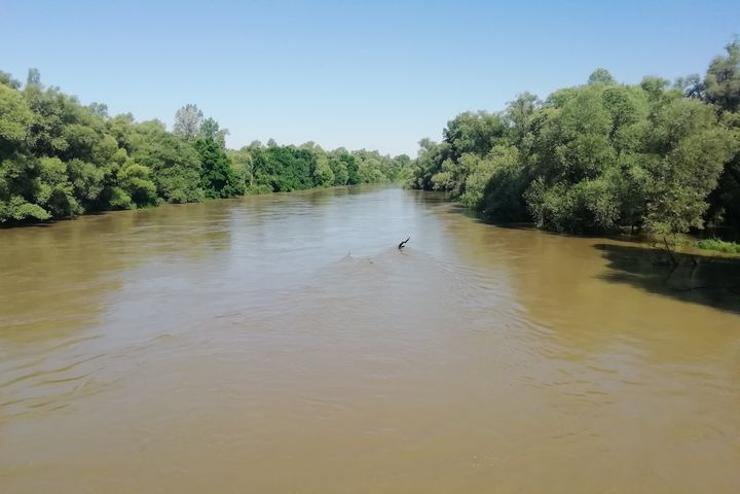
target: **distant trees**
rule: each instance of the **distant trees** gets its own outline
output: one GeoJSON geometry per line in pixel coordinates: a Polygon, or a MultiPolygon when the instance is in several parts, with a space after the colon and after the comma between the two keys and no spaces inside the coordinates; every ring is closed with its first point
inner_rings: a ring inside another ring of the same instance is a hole
{"type": "Polygon", "coordinates": [[[326,151],[310,142],[299,147],[271,145],[265,146],[257,143],[241,149],[235,156],[238,161],[249,165],[248,173],[251,178],[246,190],[259,193],[292,191],[316,187],[351,185],[362,183],[380,183],[396,181],[401,179],[404,168],[410,166],[411,159],[404,155],[393,158],[364,150],[349,152],[341,148],[333,151],[326,151]]]}
{"type": "Polygon", "coordinates": [[[495,221],[533,221],[544,229],[576,233],[613,231],[621,228],[642,229],[662,236],[704,227],[705,223],[740,217],[740,176],[737,102],[740,95],[737,41],[727,47],[727,56],[713,60],[704,79],[690,78],[673,87],[665,80],[647,77],[638,85],[618,85],[606,69],[597,69],[583,86],[559,89],[542,102],[527,92],[514,99],[502,113],[464,113],[449,122],[439,144],[424,139],[409,182],[412,187],[444,191],[495,221]]]}
{"type": "Polygon", "coordinates": [[[266,147],[257,142],[238,150],[226,150],[225,136],[229,133],[212,118],[206,118],[196,105],[188,104],[177,111],[172,133],[159,121],[136,122],[130,113],[110,117],[104,104],[81,105],[77,99],[54,88],[44,88],[37,69],[30,69],[25,86],[5,72],[0,72],[0,224],[14,224],[72,217],[90,211],[147,207],[163,202],[182,203],[254,193],[398,180],[403,176],[402,168],[410,166],[410,159],[405,156],[394,158],[363,150],[351,153],[343,149],[328,152],[316,145],[280,146],[271,139],[266,147]]]}

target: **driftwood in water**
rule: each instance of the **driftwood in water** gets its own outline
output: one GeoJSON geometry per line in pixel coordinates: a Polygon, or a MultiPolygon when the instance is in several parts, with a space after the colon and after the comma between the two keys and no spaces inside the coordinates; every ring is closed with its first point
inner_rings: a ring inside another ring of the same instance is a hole
{"type": "Polygon", "coordinates": [[[408,238],[399,243],[398,248],[400,250],[404,248],[406,243],[410,240],[410,235],[408,238]]]}

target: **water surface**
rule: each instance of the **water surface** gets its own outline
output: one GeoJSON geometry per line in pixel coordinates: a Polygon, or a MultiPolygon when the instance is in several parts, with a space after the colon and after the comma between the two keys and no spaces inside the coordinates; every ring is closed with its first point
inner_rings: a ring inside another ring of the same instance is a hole
{"type": "Polygon", "coordinates": [[[53,225],[0,231],[0,493],[156,492],[443,493],[455,492],[648,493],[740,493],[740,301],[735,291],[737,264],[702,260],[699,268],[680,275],[654,267],[652,254],[639,245],[594,238],[576,238],[482,224],[433,194],[393,189],[361,188],[282,194],[86,217],[53,225]],[[409,233],[413,238],[402,253],[394,246],[409,233]]]}

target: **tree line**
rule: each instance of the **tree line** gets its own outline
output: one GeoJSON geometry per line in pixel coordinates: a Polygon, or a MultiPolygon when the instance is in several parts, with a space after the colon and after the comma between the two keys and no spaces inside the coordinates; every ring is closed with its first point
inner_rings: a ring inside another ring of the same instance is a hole
{"type": "Polygon", "coordinates": [[[408,184],[414,188],[444,191],[491,220],[501,222],[534,222],[538,227],[565,233],[600,233],[624,230],[640,231],[664,237],[710,226],[740,230],[740,49],[737,40],[726,47],[726,54],[712,60],[704,76],[689,76],[673,83],[658,77],[645,77],[638,85],[618,84],[606,69],[596,69],[585,84],[553,91],[544,101],[529,93],[520,94],[501,112],[464,112],[447,123],[441,143],[423,139],[408,184]]]}
{"type": "Polygon", "coordinates": [[[198,202],[208,198],[226,198],[251,193],[279,192],[311,188],[397,181],[410,165],[410,158],[404,155],[392,157],[373,151],[362,150],[350,152],[343,148],[327,151],[313,143],[296,146],[280,146],[271,139],[265,146],[256,141],[238,150],[226,149],[225,138],[228,132],[194,105],[186,105],[177,111],[172,132],[159,120],[137,122],[130,113],[110,117],[105,104],[82,105],[78,99],[54,87],[43,87],[38,70],[30,69],[24,85],[5,72],[0,72],[0,226],[74,217],[87,212],[148,207],[165,202],[176,203],[198,202]]]}

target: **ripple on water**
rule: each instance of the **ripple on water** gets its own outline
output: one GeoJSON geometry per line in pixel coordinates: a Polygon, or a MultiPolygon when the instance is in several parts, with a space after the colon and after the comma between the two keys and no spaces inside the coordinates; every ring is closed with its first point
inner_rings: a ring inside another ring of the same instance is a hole
{"type": "Polygon", "coordinates": [[[618,252],[597,250],[594,241],[484,225],[427,196],[398,189],[360,193],[332,191],[262,197],[107,215],[21,232],[0,231],[0,270],[18,291],[0,290],[0,475],[11,491],[78,491],[82,481],[94,491],[141,491],[144,484],[170,491],[204,491],[229,481],[237,491],[339,491],[457,492],[520,491],[595,492],[607,485],[616,492],[696,491],[729,492],[738,482],[738,351],[735,314],[631,285],[603,274],[636,268],[619,263],[618,252]],[[402,252],[395,245],[410,232],[413,240],[402,252]]]}

